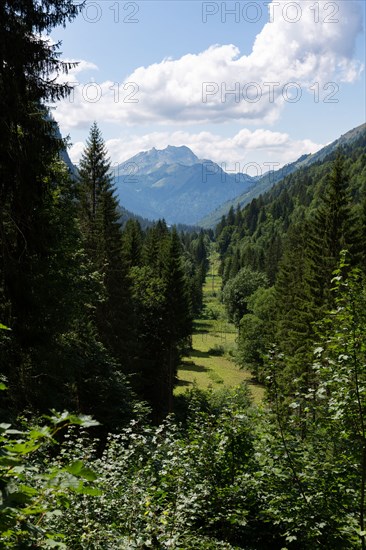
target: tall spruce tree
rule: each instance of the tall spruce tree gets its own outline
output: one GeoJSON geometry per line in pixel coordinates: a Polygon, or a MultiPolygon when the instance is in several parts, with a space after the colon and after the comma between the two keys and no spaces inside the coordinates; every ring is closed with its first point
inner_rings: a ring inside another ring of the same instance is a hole
{"type": "Polygon", "coordinates": [[[123,257],[126,264],[128,268],[136,266],[140,266],[142,263],[142,256],[143,234],[141,227],[138,221],[134,219],[128,219],[123,230],[122,239],[122,243],[123,257]]]}
{"type": "Polygon", "coordinates": [[[172,411],[173,390],[176,380],[177,369],[182,352],[190,336],[192,327],[190,295],[190,288],[182,261],[183,252],[179,237],[174,228],[170,233],[164,221],[160,221],[147,231],[143,249],[143,265],[132,267],[130,273],[132,284],[134,309],[137,322],[138,344],[136,349],[135,370],[132,380],[139,395],[151,404],[155,421],[160,421],[167,413],[172,411]]]}
{"type": "Polygon", "coordinates": [[[123,257],[121,225],[119,221],[118,203],[113,186],[110,163],[102,135],[95,121],[91,128],[86,147],[81,157],[79,173],[79,215],[80,225],[86,251],[95,269],[102,278],[105,290],[105,297],[97,307],[96,316],[97,327],[103,343],[124,369],[128,371],[128,360],[130,353],[130,348],[133,343],[133,328],[130,292],[127,267],[123,257]]]}
{"type": "Polygon", "coordinates": [[[283,395],[293,395],[299,391],[306,392],[312,384],[311,367],[314,338],[314,322],[319,316],[319,312],[314,300],[311,284],[311,268],[307,252],[309,229],[308,224],[303,220],[290,228],[287,236],[284,253],[279,265],[279,269],[276,280],[275,291],[277,331],[276,338],[281,351],[286,355],[285,366],[278,376],[277,382],[283,395]]]}
{"type": "Polygon", "coordinates": [[[331,290],[331,284],[332,274],[338,264],[341,250],[347,249],[353,264],[357,262],[360,249],[359,237],[354,213],[352,207],[348,176],[345,169],[345,161],[342,151],[338,150],[330,172],[326,180],[322,195],[312,223],[312,230],[309,235],[309,258],[312,270],[312,288],[315,300],[324,312],[328,308],[332,307],[333,301],[331,290]]]}
{"type": "Polygon", "coordinates": [[[166,308],[164,317],[164,321],[166,338],[166,379],[165,388],[168,408],[168,412],[171,412],[173,407],[172,400],[177,370],[182,351],[187,338],[192,334],[192,323],[190,298],[188,290],[188,283],[182,265],[182,251],[181,244],[176,229],[172,229],[168,251],[164,264],[164,269],[163,276],[165,283],[165,300],[166,308]]]}
{"type": "Polygon", "coordinates": [[[316,331],[316,325],[334,305],[333,299],[334,295],[331,291],[333,272],[338,264],[341,252],[344,248],[349,251],[352,263],[357,262],[359,246],[356,222],[352,208],[348,180],[345,170],[343,154],[338,151],[324,185],[315,213],[309,221],[304,220],[290,227],[284,252],[276,279],[276,292],[278,308],[277,336],[280,348],[286,355],[286,365],[280,375],[278,381],[284,393],[290,395],[296,392],[305,393],[314,386],[314,375],[311,366],[313,349],[316,331]]]}
{"type": "Polygon", "coordinates": [[[163,248],[166,249],[169,235],[169,231],[165,221],[159,219],[157,223],[153,227],[148,229],[145,238],[142,254],[143,262],[153,268],[156,273],[161,277],[164,263],[163,261],[164,257],[163,248]]]}
{"type": "Polygon", "coordinates": [[[0,315],[3,322],[12,329],[9,341],[10,351],[1,361],[0,370],[7,370],[11,377],[10,394],[17,409],[37,406],[37,397],[45,393],[50,376],[41,365],[54,347],[54,337],[61,325],[67,325],[68,315],[59,292],[61,286],[63,255],[70,245],[62,241],[64,228],[68,226],[67,215],[57,225],[57,207],[62,212],[68,211],[66,194],[56,161],[63,144],[44,104],[66,96],[71,89],[66,85],[57,83],[54,75],[67,71],[72,65],[59,60],[59,44],[53,44],[43,36],[59,25],[64,25],[76,16],[80,8],[71,0],[50,0],[46,2],[35,0],[4,0],[0,7],[0,265],[0,315]]]}

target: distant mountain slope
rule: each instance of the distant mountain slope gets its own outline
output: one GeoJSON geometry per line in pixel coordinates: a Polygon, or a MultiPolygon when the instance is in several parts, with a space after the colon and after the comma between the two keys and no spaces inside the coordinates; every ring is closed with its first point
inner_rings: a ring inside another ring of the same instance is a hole
{"type": "MultiPolygon", "coordinates": [[[[214,230],[222,261],[222,272],[224,282],[233,277],[244,266],[265,272],[271,284],[274,283],[289,229],[301,220],[306,228],[313,223],[315,212],[324,196],[328,181],[337,153],[336,148],[328,148],[327,156],[317,155],[317,161],[300,168],[280,181],[265,193],[255,198],[241,210],[231,209],[220,221],[214,230]]],[[[364,231],[361,220],[364,219],[366,190],[366,126],[363,131],[355,132],[348,141],[343,141],[344,171],[348,181],[354,218],[359,220],[359,232],[364,231]]]]}
{"type": "Polygon", "coordinates": [[[165,218],[168,223],[175,224],[179,223],[191,225],[225,201],[232,199],[238,195],[249,190],[256,182],[255,178],[241,174],[229,174],[223,171],[221,167],[210,160],[200,159],[186,146],[178,147],[169,146],[165,149],[159,150],[154,148],[146,152],[141,152],[120,165],[115,169],[115,183],[121,206],[143,217],[152,219],[165,218]]]}
{"type": "MultiPolygon", "coordinates": [[[[119,220],[123,228],[129,219],[134,219],[138,221],[140,225],[143,230],[153,226],[157,220],[151,220],[140,216],[129,211],[122,207],[119,207],[120,218],[119,220]]],[[[183,231],[187,233],[196,232],[200,232],[200,227],[198,226],[182,224],[176,224],[176,228],[178,232],[183,231]]]]}
{"type": "Polygon", "coordinates": [[[232,205],[235,209],[239,205],[243,207],[248,204],[255,198],[266,192],[285,177],[295,172],[300,169],[321,161],[338,147],[350,144],[359,138],[366,130],[366,124],[362,124],[348,132],[330,144],[329,144],[314,154],[304,155],[294,162],[285,166],[279,170],[267,173],[262,177],[249,189],[235,198],[228,201],[221,205],[209,214],[198,221],[198,225],[207,228],[214,227],[220,220],[222,216],[227,214],[232,205]]]}

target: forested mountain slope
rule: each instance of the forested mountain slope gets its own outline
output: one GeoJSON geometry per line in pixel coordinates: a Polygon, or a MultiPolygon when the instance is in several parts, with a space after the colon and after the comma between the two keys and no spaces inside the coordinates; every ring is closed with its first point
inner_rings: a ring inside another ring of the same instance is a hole
{"type": "Polygon", "coordinates": [[[366,128],[366,124],[362,124],[348,132],[333,142],[314,154],[304,155],[294,162],[286,165],[282,169],[270,171],[257,181],[254,186],[234,199],[228,201],[200,220],[199,224],[204,228],[214,227],[220,220],[222,216],[227,214],[230,208],[239,206],[242,208],[248,204],[254,199],[267,192],[277,183],[287,176],[296,172],[301,169],[323,160],[339,147],[348,147],[364,135],[366,128]]]}
{"type": "MultiPolygon", "coordinates": [[[[223,261],[222,268],[225,281],[236,274],[240,267],[248,266],[265,272],[270,282],[274,282],[278,267],[278,263],[282,255],[285,237],[290,226],[303,219],[311,221],[315,210],[326,189],[328,175],[337,152],[332,150],[326,157],[300,169],[284,178],[268,192],[255,198],[242,210],[238,206],[236,210],[232,207],[227,215],[223,216],[215,231],[218,245],[223,261]]],[[[344,169],[347,174],[354,209],[359,213],[366,191],[366,130],[364,129],[353,141],[344,145],[342,149],[344,157],[344,169]]]]}
{"type": "Polygon", "coordinates": [[[273,391],[273,374],[268,371],[269,357],[277,356],[276,394],[285,410],[288,400],[298,396],[301,415],[311,392],[316,391],[318,382],[314,370],[313,350],[324,326],[324,319],[337,305],[333,276],[337,267],[339,281],[351,272],[355,279],[366,271],[365,235],[366,231],[366,134],[364,130],[352,141],[309,166],[302,168],[285,178],[265,194],[255,199],[242,210],[238,207],[236,211],[232,208],[216,227],[217,245],[222,259],[223,299],[230,317],[237,325],[239,332],[239,361],[245,368],[249,368],[258,379],[268,385],[268,391],[273,391]]]}

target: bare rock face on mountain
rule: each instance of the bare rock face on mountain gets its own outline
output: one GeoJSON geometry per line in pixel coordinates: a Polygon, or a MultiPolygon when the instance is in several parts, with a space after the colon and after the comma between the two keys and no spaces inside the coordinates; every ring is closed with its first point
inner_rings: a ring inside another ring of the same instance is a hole
{"type": "Polygon", "coordinates": [[[245,174],[228,174],[217,164],[209,160],[200,159],[186,146],[177,147],[169,146],[162,150],[153,149],[138,154],[118,166],[115,170],[115,184],[121,205],[131,211],[144,217],[152,219],[165,218],[168,223],[175,224],[179,223],[188,224],[193,224],[223,203],[250,189],[257,180],[245,174]]]}

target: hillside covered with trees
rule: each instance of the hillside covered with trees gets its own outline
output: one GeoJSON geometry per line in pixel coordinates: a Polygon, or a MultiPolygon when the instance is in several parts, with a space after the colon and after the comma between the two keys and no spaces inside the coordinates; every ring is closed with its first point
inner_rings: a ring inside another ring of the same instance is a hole
{"type": "Polygon", "coordinates": [[[58,84],[54,74],[67,73],[73,65],[59,60],[59,46],[44,38],[54,27],[70,23],[81,9],[71,0],[5,0],[0,7],[0,265],[0,547],[5,549],[58,548],[66,550],[163,549],[327,550],[366,548],[366,293],[365,289],[366,159],[364,134],[348,147],[290,175],[242,210],[231,210],[213,232],[182,232],[160,220],[144,229],[135,218],[122,223],[105,143],[97,123],[93,121],[76,178],[63,161],[65,146],[47,106],[71,92],[67,84],[58,84]],[[223,286],[220,298],[238,331],[238,362],[266,387],[266,396],[261,404],[254,404],[247,385],[204,391],[194,387],[175,399],[173,392],[181,359],[190,349],[194,318],[202,316],[202,288],[208,269],[208,250],[214,246],[220,252],[223,286]]]}
{"type": "Polygon", "coordinates": [[[223,296],[230,317],[234,319],[240,329],[240,345],[243,364],[252,365],[256,376],[262,379],[265,374],[260,372],[264,350],[268,349],[269,341],[276,344],[295,364],[304,366],[304,361],[311,361],[313,344],[316,337],[316,325],[335,305],[332,280],[334,271],[338,267],[342,251],[346,251],[346,264],[365,273],[365,236],[366,130],[362,135],[349,146],[331,154],[323,160],[286,177],[269,192],[256,198],[242,210],[231,209],[216,228],[217,245],[221,255],[221,269],[223,277],[223,296]]]}

